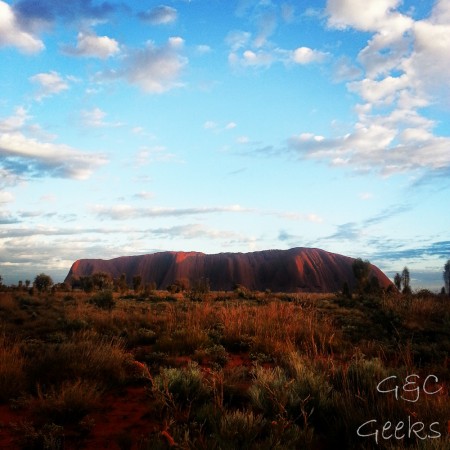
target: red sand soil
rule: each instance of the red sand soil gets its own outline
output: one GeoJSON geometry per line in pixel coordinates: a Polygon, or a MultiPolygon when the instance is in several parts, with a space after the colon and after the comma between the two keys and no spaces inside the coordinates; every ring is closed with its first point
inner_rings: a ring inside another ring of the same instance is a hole
{"type": "Polygon", "coordinates": [[[100,411],[90,415],[95,424],[83,448],[89,450],[107,449],[116,450],[120,450],[119,442],[131,437],[135,447],[140,439],[148,438],[149,435],[158,432],[160,427],[153,419],[151,400],[147,392],[146,387],[138,386],[140,387],[129,387],[119,394],[113,392],[105,396],[102,401],[103,405],[100,411]]]}
{"type": "Polygon", "coordinates": [[[27,418],[22,411],[14,411],[7,405],[0,405],[0,449],[5,450],[14,450],[18,448],[14,442],[14,436],[12,430],[11,424],[18,424],[23,421],[28,419],[27,418]]]}
{"type": "MultiPolygon", "coordinates": [[[[165,436],[163,424],[157,421],[158,413],[155,409],[155,405],[148,391],[150,383],[146,385],[131,386],[115,391],[107,392],[101,399],[101,404],[98,410],[85,417],[83,422],[92,424],[92,429],[83,440],[79,435],[79,426],[66,426],[64,431],[65,437],[64,449],[69,450],[99,450],[103,449],[118,450],[125,448],[132,450],[138,447],[139,442],[151,439],[162,439],[170,446],[170,436],[165,436]]],[[[29,410],[13,410],[7,405],[0,405],[0,450],[18,450],[18,445],[14,440],[14,432],[12,424],[18,424],[25,421],[36,423],[36,418],[30,417],[29,410]]],[[[224,370],[232,370],[237,367],[246,367],[250,369],[253,364],[247,352],[239,354],[230,354],[224,370]]],[[[176,357],[173,362],[179,367],[186,366],[191,359],[187,357],[176,357]]],[[[200,365],[206,377],[210,371],[205,361],[200,365]]],[[[241,387],[245,390],[250,383],[244,381],[241,387]]]]}

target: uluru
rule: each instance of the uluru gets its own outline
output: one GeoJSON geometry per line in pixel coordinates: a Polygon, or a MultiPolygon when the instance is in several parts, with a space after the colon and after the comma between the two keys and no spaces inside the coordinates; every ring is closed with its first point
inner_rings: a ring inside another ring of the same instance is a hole
{"type": "MultiPolygon", "coordinates": [[[[202,279],[208,279],[211,290],[220,291],[229,291],[240,285],[248,289],[261,291],[269,289],[274,292],[336,292],[341,290],[346,281],[351,290],[357,285],[352,266],[354,258],[314,248],[304,248],[300,247],[286,250],[269,250],[244,253],[230,253],[208,254],[197,252],[172,252],[168,251],[142,255],[118,257],[110,260],[96,259],[81,259],[74,262],[65,280],[70,283],[82,276],[88,276],[98,272],[105,272],[116,278],[124,274],[129,285],[134,275],[141,275],[143,284],[152,283],[159,289],[164,289],[178,280],[187,280],[190,284],[202,279]]],[[[386,288],[393,283],[389,279],[378,267],[371,265],[371,277],[377,278],[380,286],[386,288]]]]}

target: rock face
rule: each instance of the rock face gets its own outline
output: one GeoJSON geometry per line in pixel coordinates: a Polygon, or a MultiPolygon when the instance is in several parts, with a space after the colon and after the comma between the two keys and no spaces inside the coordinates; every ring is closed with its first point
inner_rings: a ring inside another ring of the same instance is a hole
{"type": "MultiPolygon", "coordinates": [[[[295,248],[288,250],[271,250],[246,253],[233,253],[205,254],[197,252],[162,252],[144,255],[119,257],[111,260],[93,259],[84,259],[76,261],[72,266],[66,278],[66,282],[98,272],[106,272],[116,279],[124,273],[130,286],[134,275],[141,275],[143,284],[154,282],[158,289],[164,289],[178,280],[187,280],[192,283],[205,278],[209,280],[211,290],[232,290],[238,284],[252,290],[262,291],[268,288],[274,292],[336,292],[341,290],[345,281],[352,290],[357,285],[352,268],[353,258],[318,249],[306,248],[295,248]]],[[[392,284],[385,274],[372,264],[372,276],[378,278],[381,287],[386,287],[392,284]]]]}

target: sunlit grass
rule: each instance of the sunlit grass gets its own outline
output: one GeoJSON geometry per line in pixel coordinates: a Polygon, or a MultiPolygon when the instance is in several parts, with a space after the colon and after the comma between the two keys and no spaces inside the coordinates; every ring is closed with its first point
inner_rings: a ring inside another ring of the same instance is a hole
{"type": "MultiPolygon", "coordinates": [[[[356,431],[365,420],[376,419],[380,428],[387,421],[398,423],[411,418],[427,425],[436,421],[440,433],[439,446],[431,439],[380,440],[377,448],[442,448],[449,442],[445,429],[450,412],[448,392],[450,340],[448,300],[440,297],[390,296],[345,299],[335,295],[253,293],[209,293],[194,301],[182,294],[153,291],[148,297],[113,293],[113,302],[105,310],[93,301],[94,295],[80,292],[32,295],[26,292],[0,292],[0,403],[12,405],[24,411],[32,421],[21,425],[23,449],[32,442],[60,441],[66,427],[80,428],[86,414],[100,410],[104,396],[135,384],[146,387],[149,405],[156,405],[149,421],[160,424],[160,432],[139,441],[139,448],[165,448],[173,442],[181,448],[210,449],[245,448],[330,448],[339,439],[349,448],[375,448],[373,438],[358,438],[356,431]],[[397,376],[399,385],[409,374],[416,374],[423,379],[433,373],[439,382],[431,387],[440,391],[434,395],[421,395],[415,404],[377,391],[377,384],[386,377],[397,376]]],[[[138,444],[130,434],[128,441],[138,444]]]]}

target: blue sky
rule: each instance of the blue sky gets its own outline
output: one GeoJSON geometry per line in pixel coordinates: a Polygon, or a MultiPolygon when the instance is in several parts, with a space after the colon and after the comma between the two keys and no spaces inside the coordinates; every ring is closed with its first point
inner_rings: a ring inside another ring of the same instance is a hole
{"type": "Polygon", "coordinates": [[[218,252],[314,247],[370,260],[392,277],[408,265],[413,288],[441,289],[443,264],[450,258],[450,215],[447,211],[450,191],[450,77],[450,2],[382,0],[275,1],[265,0],[176,0],[164,2],[30,0],[0,1],[0,273],[8,284],[45,272],[60,282],[77,258],[109,258],[164,250],[218,252]]]}

